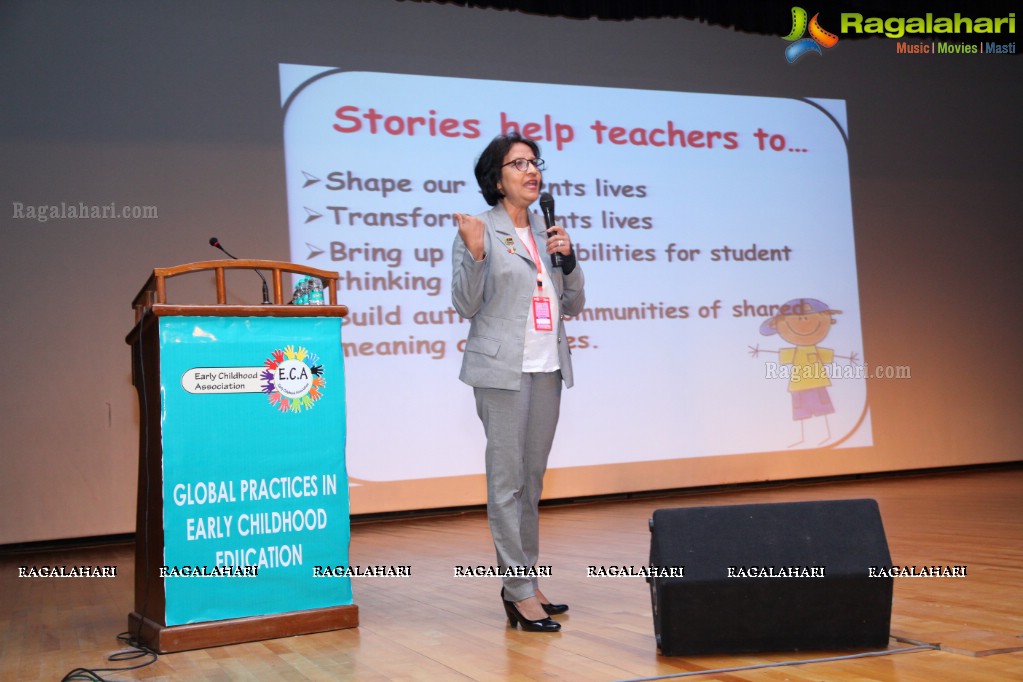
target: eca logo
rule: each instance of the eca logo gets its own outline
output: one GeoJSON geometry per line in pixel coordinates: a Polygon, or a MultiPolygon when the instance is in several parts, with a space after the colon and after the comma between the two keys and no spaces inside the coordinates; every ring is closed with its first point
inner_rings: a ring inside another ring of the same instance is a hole
{"type": "Polygon", "coordinates": [[[808,23],[807,19],[808,15],[805,9],[795,6],[791,8],[792,18],[792,26],[790,34],[782,39],[792,43],[785,49],[786,60],[791,64],[806,54],[812,52],[822,56],[822,48],[830,48],[837,44],[839,38],[821,27],[818,20],[819,14],[815,14],[808,23]],[[808,32],[810,37],[803,37],[808,32]]]}
{"type": "Polygon", "coordinates": [[[282,412],[296,413],[310,409],[322,398],[325,385],[324,370],[316,354],[310,355],[306,348],[289,345],[282,350],[277,348],[264,362],[264,369],[260,377],[263,382],[262,390],[268,397],[269,403],[282,412]]]}

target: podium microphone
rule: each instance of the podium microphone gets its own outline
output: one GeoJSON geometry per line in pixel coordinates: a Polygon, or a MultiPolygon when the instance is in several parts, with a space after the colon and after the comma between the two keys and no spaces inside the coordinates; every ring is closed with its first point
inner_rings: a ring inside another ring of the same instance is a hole
{"type": "MultiPolygon", "coordinates": [[[[271,304],[269,296],[268,285],[267,281],[260,271],[257,268],[255,271],[262,281],[262,289],[263,299],[262,304],[267,305],[271,304]]],[[[209,240],[209,244],[223,252],[232,259],[239,260],[239,259],[228,252],[226,250],[220,243],[218,237],[211,237],[209,240]]]]}
{"type": "MultiPolygon", "coordinates": [[[[544,192],[540,197],[539,203],[544,219],[545,224],[548,230],[555,224],[554,200],[551,194],[544,192]]],[[[553,268],[561,268],[563,265],[563,255],[555,252],[550,254],[551,264],[553,268]]]]}

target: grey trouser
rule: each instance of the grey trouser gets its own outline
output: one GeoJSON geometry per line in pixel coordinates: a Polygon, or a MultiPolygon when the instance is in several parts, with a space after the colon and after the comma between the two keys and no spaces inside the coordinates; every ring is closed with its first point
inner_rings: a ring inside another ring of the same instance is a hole
{"type": "MultiPolygon", "coordinates": [[[[486,453],[487,506],[489,523],[500,568],[536,566],[539,552],[539,522],[538,505],[541,495],[544,475],[559,416],[562,379],[560,371],[546,373],[523,373],[520,390],[474,388],[478,414],[483,424],[487,440],[486,453]]],[[[504,577],[505,599],[519,601],[534,595],[537,585],[536,577],[504,577]]]]}

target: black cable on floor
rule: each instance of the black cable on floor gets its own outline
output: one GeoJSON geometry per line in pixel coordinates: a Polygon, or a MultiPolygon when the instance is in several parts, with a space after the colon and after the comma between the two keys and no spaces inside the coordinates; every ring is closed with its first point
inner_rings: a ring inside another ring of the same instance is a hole
{"type": "Polygon", "coordinates": [[[127,644],[130,648],[115,652],[107,657],[108,661],[115,662],[128,661],[145,658],[142,662],[132,665],[120,667],[96,668],[76,668],[66,673],[61,682],[83,681],[90,682],[110,682],[99,673],[115,673],[139,669],[151,665],[157,661],[159,654],[132,640],[130,632],[123,632],[117,635],[118,640],[127,644]]]}

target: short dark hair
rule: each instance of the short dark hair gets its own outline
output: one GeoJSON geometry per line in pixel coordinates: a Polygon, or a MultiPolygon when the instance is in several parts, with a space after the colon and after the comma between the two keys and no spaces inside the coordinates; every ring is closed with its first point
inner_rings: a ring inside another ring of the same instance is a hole
{"type": "Polygon", "coordinates": [[[523,143],[530,147],[536,158],[540,158],[540,149],[536,142],[528,138],[523,137],[518,131],[513,131],[505,135],[497,135],[487,146],[477,160],[474,171],[478,183],[485,200],[490,206],[495,206],[504,195],[497,186],[501,178],[504,159],[511,147],[517,143],[523,143]]]}

